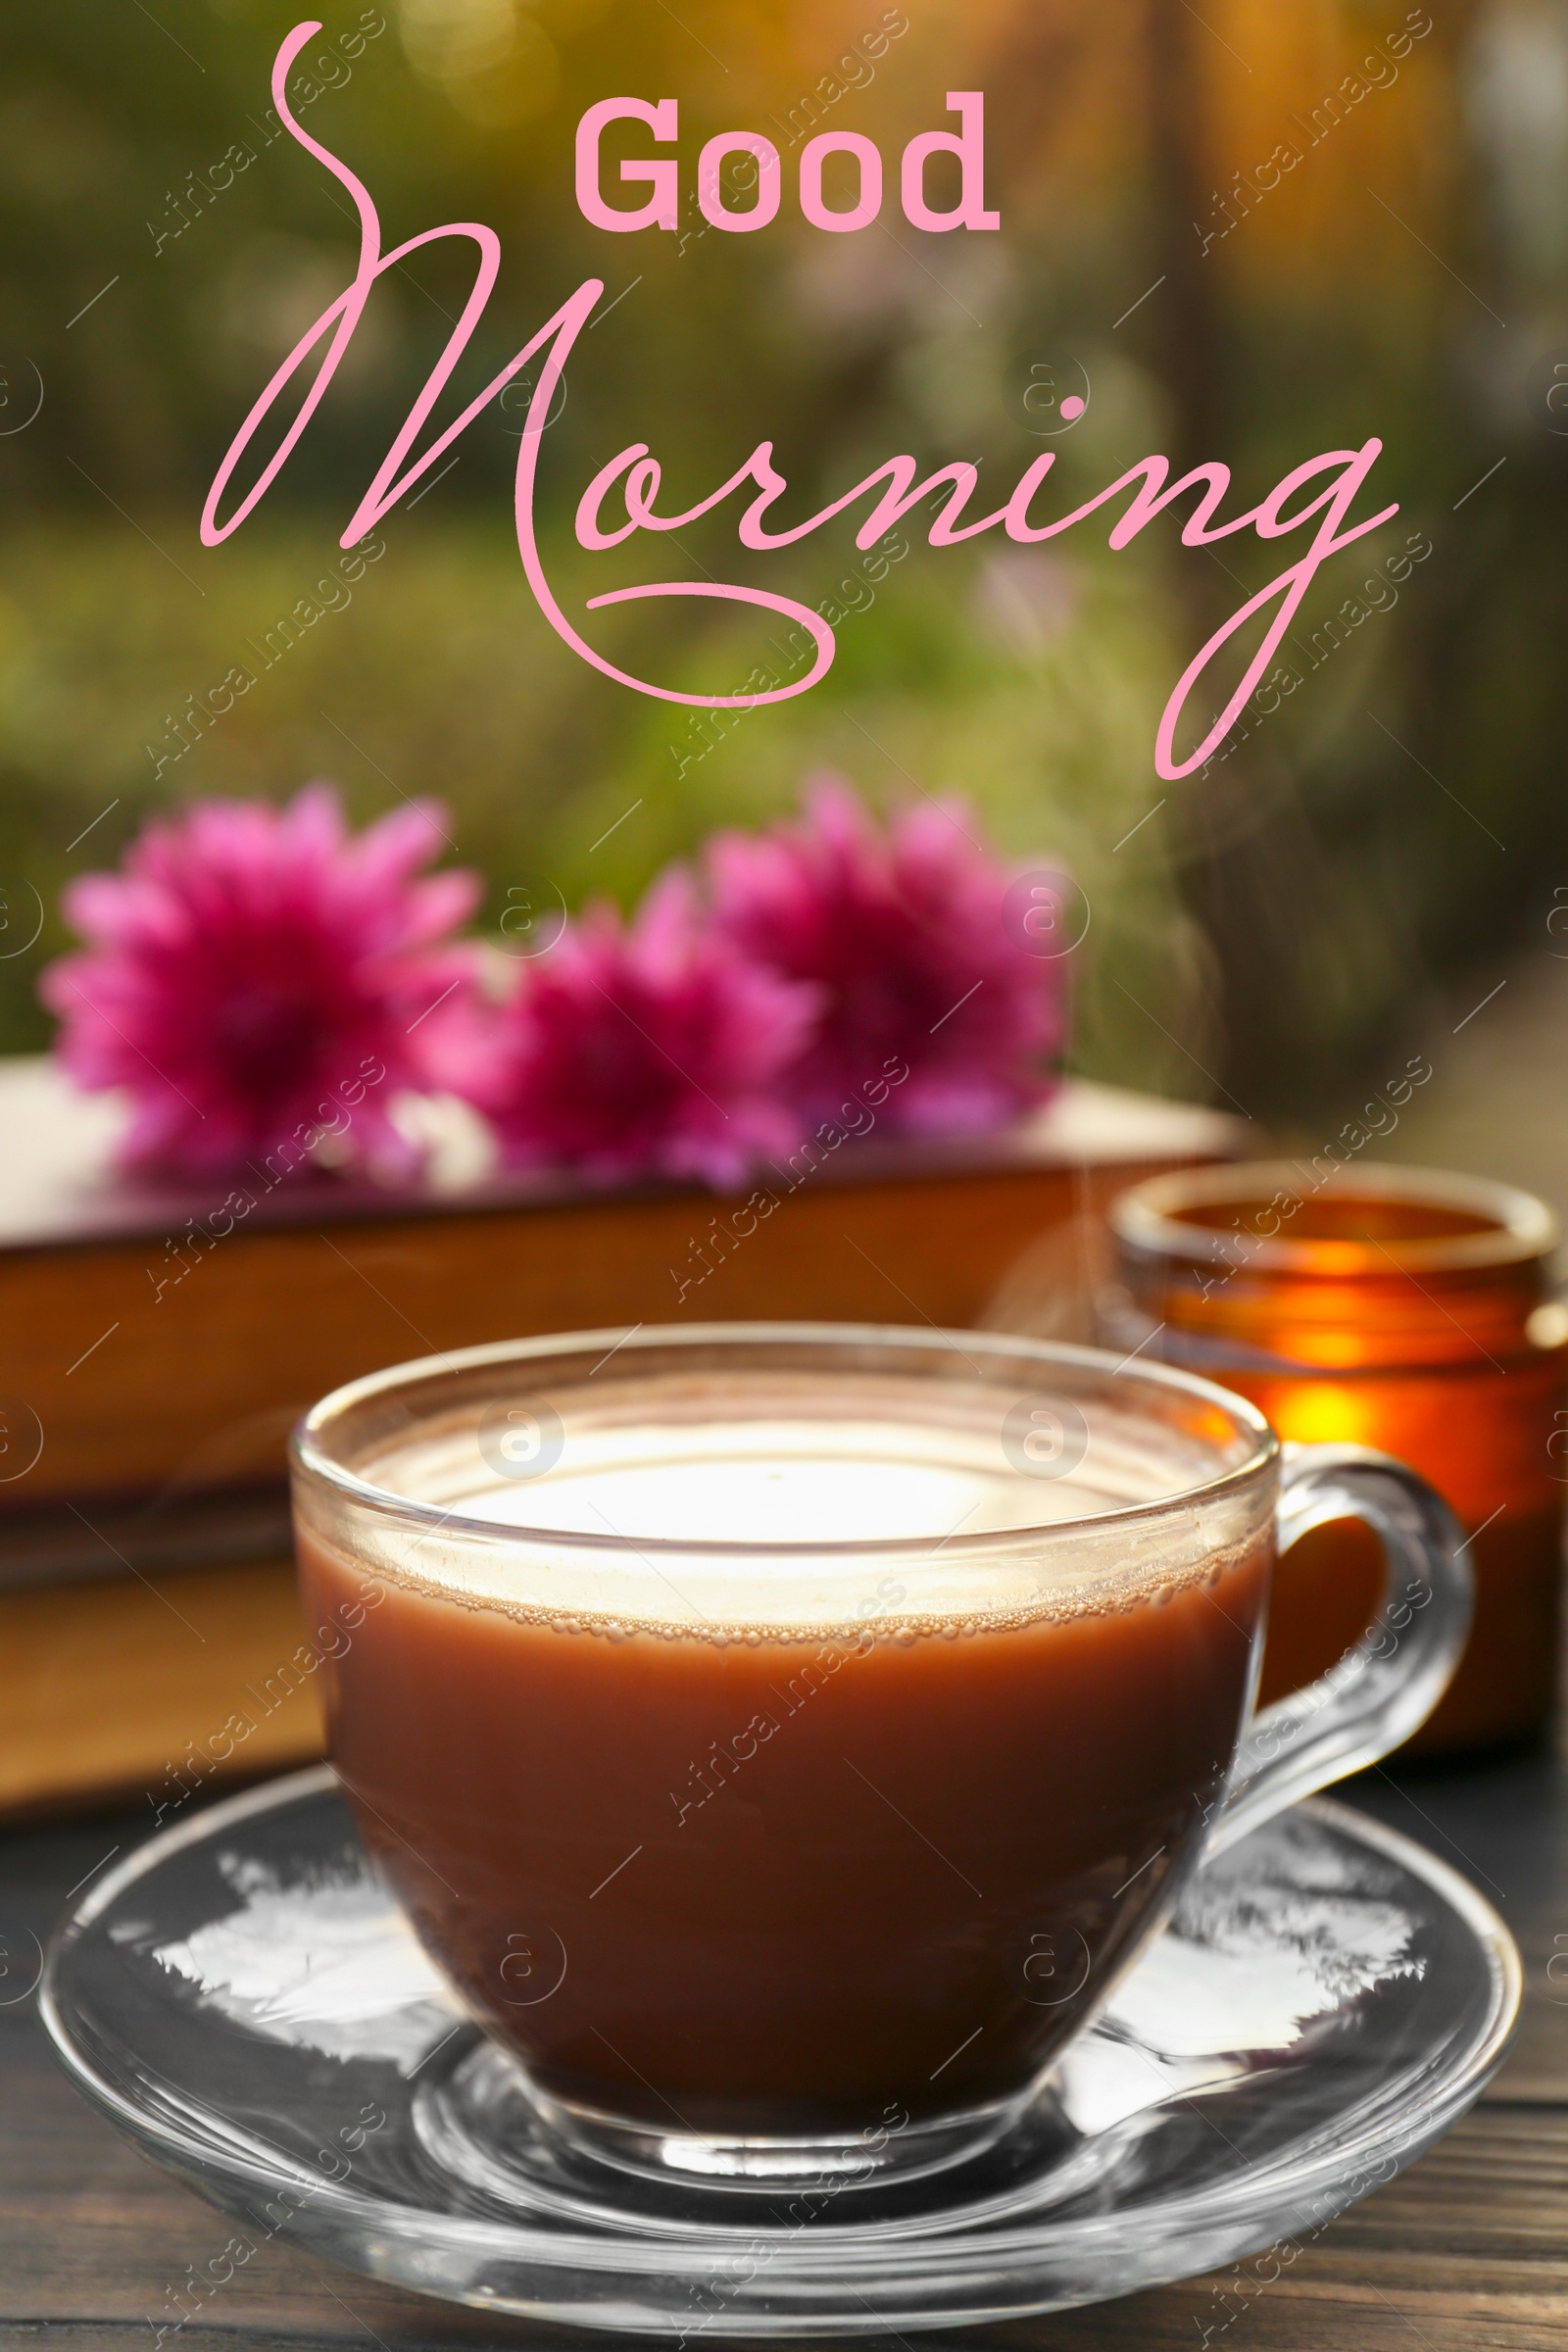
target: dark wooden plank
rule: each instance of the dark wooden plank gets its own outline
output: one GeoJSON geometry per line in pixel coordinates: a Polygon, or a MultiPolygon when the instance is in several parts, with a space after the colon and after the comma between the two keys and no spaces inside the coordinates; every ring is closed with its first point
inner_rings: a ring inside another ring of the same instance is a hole
{"type": "Polygon", "coordinates": [[[1489,2097],[1568,2104],[1568,1771],[1561,1757],[1547,1753],[1469,1767],[1434,1765],[1361,1775],[1351,1791],[1354,1801],[1449,1863],[1496,1907],[1519,1944],[1525,1968],[1526,1997],[1520,2034],[1489,2097]]]}

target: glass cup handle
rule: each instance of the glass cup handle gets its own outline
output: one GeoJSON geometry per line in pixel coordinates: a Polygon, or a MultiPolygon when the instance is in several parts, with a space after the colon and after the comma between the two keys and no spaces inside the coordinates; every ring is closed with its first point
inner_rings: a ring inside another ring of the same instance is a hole
{"type": "Polygon", "coordinates": [[[1277,1527],[1281,1557],[1307,1532],[1330,1521],[1356,1518],[1372,1528],[1384,1548],[1385,1580],[1378,1615],[1364,1638],[1319,1680],[1253,1714],[1243,1733],[1224,1798],[1209,1831],[1205,1851],[1217,1852],[1300,1798],[1379,1760],[1410,1736],[1432,1712],[1457,1666],[1470,1627],[1474,1593],[1466,1538],[1448,1505],[1407,1466],[1388,1455],[1351,1445],[1284,1445],[1277,1527]]]}

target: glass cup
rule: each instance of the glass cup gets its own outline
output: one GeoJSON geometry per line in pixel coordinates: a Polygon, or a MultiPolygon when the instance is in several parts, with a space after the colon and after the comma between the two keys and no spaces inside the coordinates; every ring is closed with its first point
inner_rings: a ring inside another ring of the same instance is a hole
{"type": "Polygon", "coordinates": [[[1001,1335],[809,1325],[728,1325],[545,1338],[431,1359],[357,1381],[319,1403],[295,1434],[293,1490],[303,1584],[323,1665],[330,1751],[367,1845],[470,2015],[520,2063],[541,2128],[592,2162],[716,2186],[914,2177],[992,2149],[1161,1924],[1200,1857],[1401,1741],[1435,1705],[1464,1642],[1471,1594],[1449,1510],[1403,1465],[1349,1446],[1287,1453],[1253,1405],[1189,1374],[1001,1335]],[[1386,1552],[1386,1604],[1370,1636],[1327,1678],[1257,1715],[1253,1700],[1274,1556],[1323,1520],[1351,1515],[1372,1528],[1386,1552]]]}

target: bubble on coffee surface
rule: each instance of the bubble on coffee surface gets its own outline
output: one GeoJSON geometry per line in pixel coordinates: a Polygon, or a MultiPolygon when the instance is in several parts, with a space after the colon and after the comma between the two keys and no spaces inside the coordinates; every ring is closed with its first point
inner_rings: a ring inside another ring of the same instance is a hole
{"type": "Polygon", "coordinates": [[[1250,1546],[1243,1546],[1216,1563],[1219,1574],[1208,1577],[1199,1570],[1157,1572],[1137,1583],[1045,1593],[1011,1606],[900,1615],[877,1623],[823,1614],[799,1622],[759,1620],[772,1596],[758,1595],[757,1614],[724,1619],[689,1617],[659,1619],[623,1608],[618,1618],[580,1609],[567,1613],[552,1602],[414,1571],[396,1579],[444,1604],[503,1615],[556,1636],[602,1640],[610,1644],[699,1642],[719,1648],[799,1650],[804,1656],[783,1670],[799,1672],[802,1664],[830,1674],[877,1650],[1013,1634],[1074,1618],[1120,1616],[1150,1605],[1161,1605],[1201,1584],[1211,1589],[1246,1564],[1250,1546]]]}

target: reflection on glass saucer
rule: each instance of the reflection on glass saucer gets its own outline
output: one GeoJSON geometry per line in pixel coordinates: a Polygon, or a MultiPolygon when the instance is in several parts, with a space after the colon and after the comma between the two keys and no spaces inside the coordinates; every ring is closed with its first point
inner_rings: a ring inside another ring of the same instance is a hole
{"type": "Polygon", "coordinates": [[[622,2329],[760,2335],[906,2328],[1045,2311],[1124,2293],[1235,2259],[1323,2221],[1419,2154],[1474,2100],[1504,2053],[1519,2004],[1519,1956],[1498,1919],[1462,1880],[1416,1846],[1342,1805],[1313,1799],[1209,1863],[1189,1887],[1173,1920],[1010,2133],[963,2169],[895,2187],[838,2178],[811,2190],[651,2180],[584,2151],[546,2126],[518,2069],[461,2014],[368,1863],[329,1771],[321,1768],[245,1794],[155,1838],[85,1895],[57,1937],[40,1997],[61,2057],[82,2090],[152,2154],[246,2222],[386,2279],[489,2308],[622,2329]]]}

